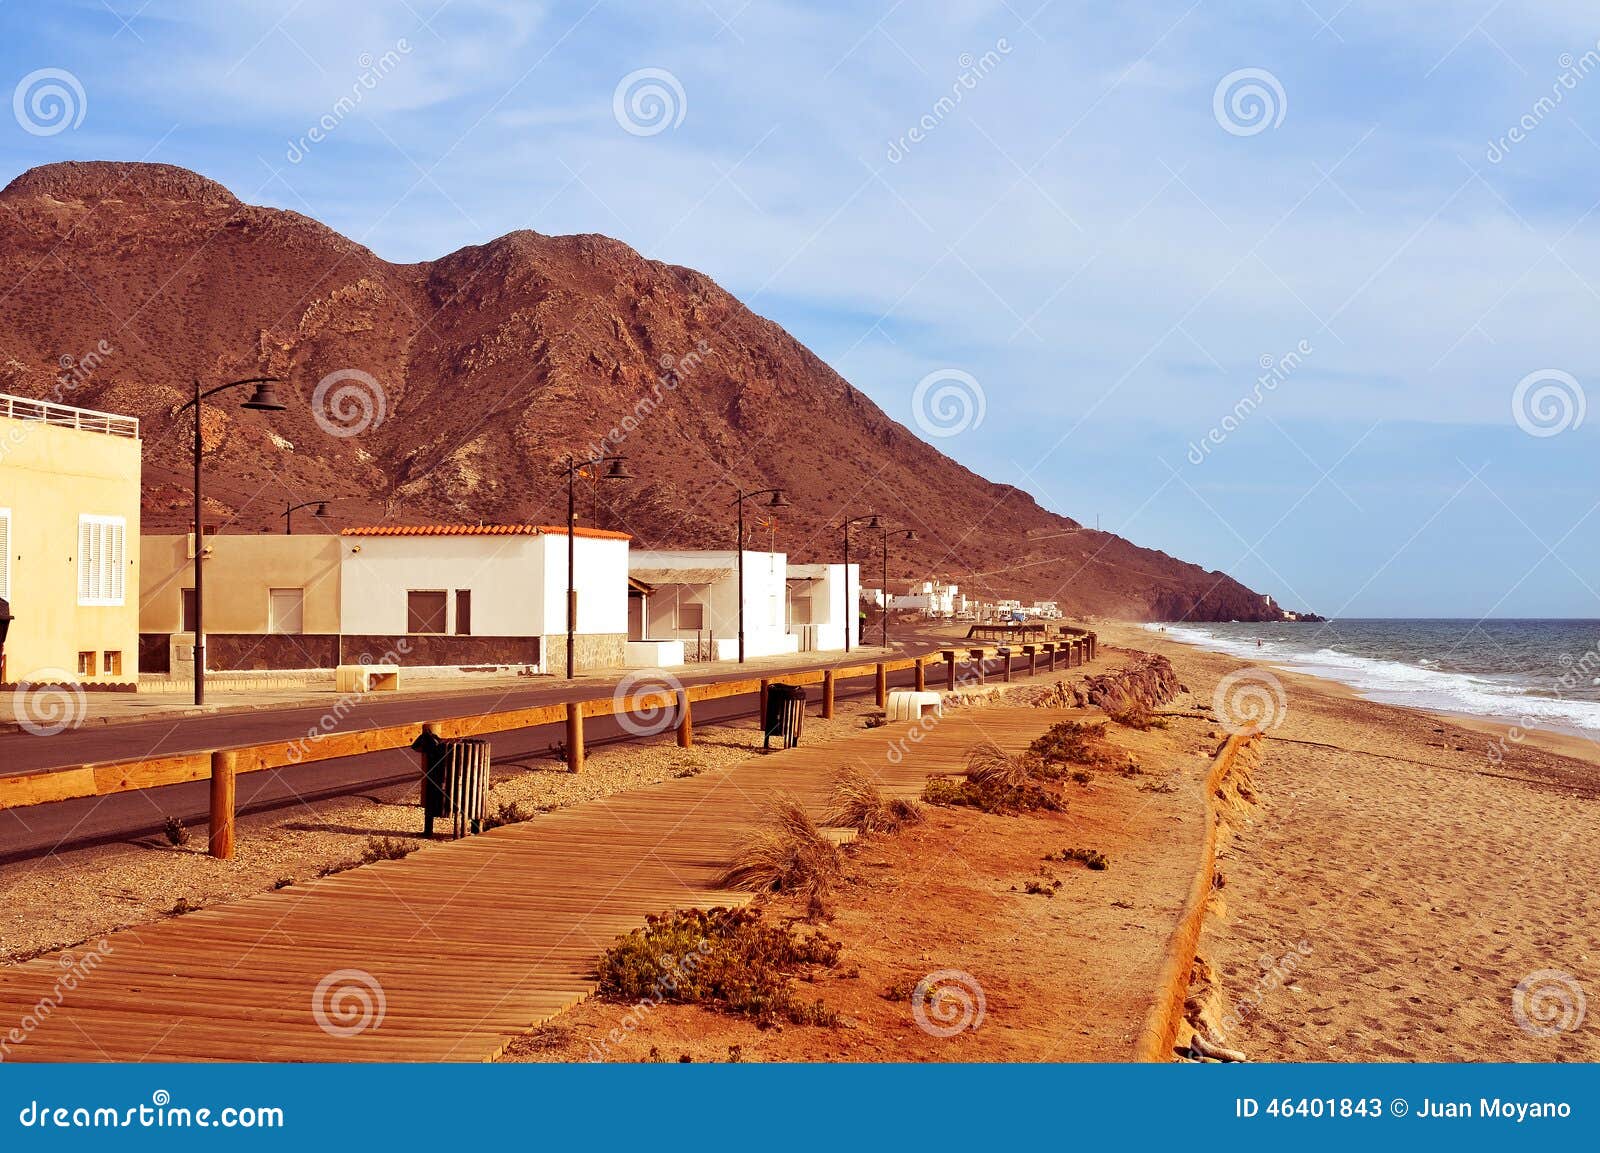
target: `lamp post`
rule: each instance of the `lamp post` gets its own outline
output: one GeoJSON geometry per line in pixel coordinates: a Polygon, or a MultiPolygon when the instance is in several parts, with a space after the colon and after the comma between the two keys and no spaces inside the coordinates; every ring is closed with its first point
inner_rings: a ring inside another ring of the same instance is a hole
{"type": "Polygon", "coordinates": [[[882,572],[884,601],[882,615],[882,647],[888,649],[888,613],[890,596],[887,586],[887,572],[888,546],[891,536],[910,542],[915,542],[917,538],[915,530],[900,528],[891,529],[883,525],[883,568],[882,572]]]}
{"type": "Polygon", "coordinates": [[[285,535],[292,535],[292,516],[293,512],[309,507],[316,506],[312,516],[319,519],[329,517],[328,504],[327,500],[314,500],[292,505],[287,504],[283,515],[285,523],[284,529],[285,535]]]}
{"type": "Polygon", "coordinates": [[[746,492],[740,487],[736,498],[738,535],[736,551],[738,578],[738,662],[745,663],[746,654],[744,562],[743,558],[745,538],[744,505],[746,500],[764,496],[771,496],[765,507],[772,508],[788,507],[790,503],[779,488],[770,488],[746,492]]]}
{"type": "Polygon", "coordinates": [[[849,617],[846,623],[845,644],[845,652],[851,651],[851,636],[861,616],[859,582],[857,602],[854,606],[848,605],[850,529],[857,523],[865,523],[869,529],[879,529],[880,520],[877,514],[866,514],[843,521],[842,527],[844,576],[847,595],[847,610],[849,617]]]}
{"type": "Polygon", "coordinates": [[[177,410],[176,417],[192,406],[194,410],[193,435],[194,555],[195,617],[194,624],[194,705],[204,704],[205,652],[203,574],[204,535],[203,516],[202,472],[203,443],[201,417],[201,404],[204,399],[244,385],[254,385],[252,396],[241,404],[242,408],[259,411],[282,411],[287,407],[279,398],[274,386],[282,380],[275,377],[254,377],[234,381],[203,391],[198,379],[194,379],[194,397],[177,410]]]}
{"type": "Polygon", "coordinates": [[[565,466],[568,493],[567,532],[566,658],[566,677],[570,680],[576,677],[575,654],[577,595],[575,583],[575,536],[576,522],[575,499],[575,481],[578,473],[591,464],[598,470],[603,463],[607,466],[597,479],[621,481],[634,479],[625,466],[625,458],[621,456],[602,456],[578,461],[568,453],[565,466]]]}

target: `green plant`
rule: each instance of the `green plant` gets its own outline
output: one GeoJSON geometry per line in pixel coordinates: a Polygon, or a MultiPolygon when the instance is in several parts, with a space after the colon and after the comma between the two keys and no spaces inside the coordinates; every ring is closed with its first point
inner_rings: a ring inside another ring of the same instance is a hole
{"type": "Polygon", "coordinates": [[[1048,855],[1044,859],[1048,861],[1074,862],[1084,864],[1089,870],[1102,871],[1107,869],[1109,862],[1107,857],[1096,849],[1070,848],[1048,855]]]}
{"type": "Polygon", "coordinates": [[[991,742],[969,749],[967,770],[962,777],[929,777],[925,785],[922,799],[930,804],[973,807],[988,813],[1003,814],[1036,811],[1060,811],[1064,805],[1043,774],[1041,763],[1030,755],[1010,756],[991,742]]]}
{"type": "Polygon", "coordinates": [[[536,810],[526,807],[519,801],[501,802],[493,813],[484,820],[483,828],[487,830],[527,821],[536,816],[536,810]]]}
{"type": "Polygon", "coordinates": [[[171,845],[180,847],[187,844],[190,839],[190,834],[181,819],[175,816],[166,816],[163,826],[163,833],[171,845]]]}
{"type": "Polygon", "coordinates": [[[842,874],[842,860],[838,847],[824,836],[796,800],[785,798],[772,804],[767,820],[746,837],[717,881],[718,887],[797,894],[805,899],[808,917],[827,916],[832,889],[842,874]]]}
{"type": "Polygon", "coordinates": [[[791,974],[808,966],[832,967],[838,960],[841,945],[818,932],[803,932],[793,925],[770,925],[763,920],[759,908],[678,910],[647,918],[646,926],[618,939],[599,960],[597,975],[601,994],[629,1002],[700,1004],[734,1015],[749,1017],[762,1026],[783,1022],[832,1026],[838,1016],[821,1001],[805,1002],[797,997],[791,974]]]}
{"type": "Polygon", "coordinates": [[[896,833],[906,826],[923,821],[925,816],[916,801],[900,798],[885,798],[880,790],[864,772],[848,766],[839,772],[834,783],[833,798],[834,808],[826,820],[826,824],[857,829],[860,833],[873,832],[896,833]]]}
{"type": "Polygon", "coordinates": [[[367,841],[362,853],[362,863],[370,864],[379,861],[401,859],[420,848],[416,842],[397,837],[380,836],[370,836],[367,841]]]}
{"type": "Polygon", "coordinates": [[[1067,720],[1054,725],[1031,743],[1028,751],[1047,766],[1072,765],[1092,767],[1106,767],[1115,761],[1118,753],[1106,742],[1106,728],[1104,722],[1082,722],[1067,720]]]}

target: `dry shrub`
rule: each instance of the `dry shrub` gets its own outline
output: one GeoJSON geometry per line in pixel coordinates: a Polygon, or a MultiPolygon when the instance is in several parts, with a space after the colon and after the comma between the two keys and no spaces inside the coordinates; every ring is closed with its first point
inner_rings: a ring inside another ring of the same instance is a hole
{"type": "Polygon", "coordinates": [[[1040,762],[1029,754],[1011,756],[990,741],[969,750],[967,768],[963,777],[929,777],[921,799],[932,804],[973,807],[985,812],[999,814],[1035,811],[1060,811],[1064,806],[1059,796],[1047,783],[1049,776],[1040,762]]]}
{"type": "Polygon", "coordinates": [[[798,895],[804,899],[809,917],[827,916],[832,889],[842,874],[842,858],[837,846],[824,837],[797,801],[785,798],[775,803],[767,820],[741,843],[727,869],[717,880],[718,886],[760,892],[770,891],[798,895]]]}
{"type": "Polygon", "coordinates": [[[369,836],[362,853],[362,863],[369,864],[386,860],[400,860],[421,847],[418,843],[403,838],[383,836],[369,836]]]}
{"type": "Polygon", "coordinates": [[[834,808],[827,819],[827,824],[856,829],[859,833],[875,832],[894,833],[911,824],[921,822],[925,816],[916,801],[902,798],[887,798],[865,773],[851,766],[841,770],[835,780],[833,798],[834,808]]]}
{"type": "Polygon", "coordinates": [[[1058,767],[1068,765],[1107,768],[1117,765],[1121,756],[1106,740],[1106,728],[1103,722],[1081,722],[1068,720],[1055,724],[1030,745],[1029,752],[1041,762],[1046,776],[1059,776],[1058,767]]]}
{"type": "Polygon", "coordinates": [[[1168,721],[1154,713],[1146,702],[1130,695],[1122,694],[1108,699],[1101,704],[1101,708],[1111,720],[1122,726],[1142,731],[1168,727],[1168,721]]]}
{"type": "Polygon", "coordinates": [[[841,945],[817,932],[801,932],[792,925],[771,926],[762,920],[760,909],[677,910],[647,918],[647,926],[618,939],[599,960],[597,972],[601,994],[649,1007],[664,1002],[705,1005],[727,1013],[749,1017],[763,1026],[784,1022],[830,1026],[837,1023],[837,1014],[819,1000],[807,1003],[798,997],[790,974],[810,966],[832,967],[837,961],[841,945]]]}

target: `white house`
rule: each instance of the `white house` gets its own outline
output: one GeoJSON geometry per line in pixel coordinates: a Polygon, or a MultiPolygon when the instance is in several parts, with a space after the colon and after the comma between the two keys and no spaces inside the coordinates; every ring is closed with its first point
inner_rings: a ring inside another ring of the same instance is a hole
{"type": "Polygon", "coordinates": [[[957,585],[937,580],[929,580],[911,585],[906,596],[894,598],[893,605],[898,609],[921,611],[927,618],[948,619],[954,616],[958,610],[958,603],[964,603],[957,585]]]}
{"type": "Polygon", "coordinates": [[[851,645],[859,645],[859,565],[831,564],[788,565],[787,574],[788,606],[788,632],[797,638],[799,651],[831,651],[846,648],[847,629],[851,645]]]}
{"type": "MultiPolygon", "coordinates": [[[[627,633],[630,643],[681,640],[690,660],[730,660],[738,657],[739,606],[738,587],[738,553],[733,550],[635,550],[628,555],[629,576],[651,588],[650,596],[639,598],[627,633]]],[[[787,554],[746,550],[744,556],[746,658],[780,655],[799,652],[799,638],[787,631],[787,554]]]]}
{"type": "MultiPolygon", "coordinates": [[[[340,624],[346,664],[359,652],[377,660],[387,654],[400,654],[401,663],[420,666],[527,665],[558,675],[566,675],[568,537],[565,527],[525,525],[435,525],[350,528],[342,532],[343,555],[340,570],[340,624]]],[[[580,526],[573,539],[576,598],[576,657],[579,670],[622,666],[625,658],[629,604],[629,535],[580,526]]]]}

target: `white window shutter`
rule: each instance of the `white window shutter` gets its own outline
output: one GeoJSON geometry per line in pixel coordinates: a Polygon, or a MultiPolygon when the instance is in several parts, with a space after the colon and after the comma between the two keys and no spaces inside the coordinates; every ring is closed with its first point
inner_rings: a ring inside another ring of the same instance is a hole
{"type": "Polygon", "coordinates": [[[10,595],[11,518],[11,510],[0,510],[0,598],[9,599],[10,595]]]}
{"type": "Polygon", "coordinates": [[[109,580],[106,596],[121,605],[125,600],[126,570],[126,544],[125,537],[126,527],[124,523],[114,523],[104,526],[110,539],[110,546],[107,550],[107,559],[109,580]]]}
{"type": "Polygon", "coordinates": [[[80,522],[78,554],[79,582],[79,602],[88,602],[94,598],[94,579],[93,546],[96,525],[83,518],[80,522]]]}

